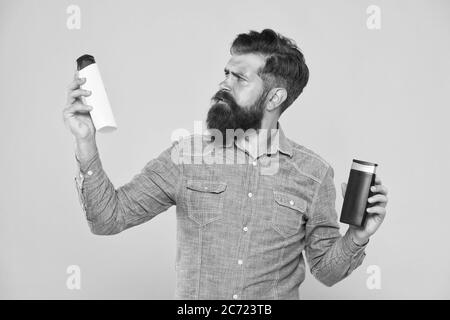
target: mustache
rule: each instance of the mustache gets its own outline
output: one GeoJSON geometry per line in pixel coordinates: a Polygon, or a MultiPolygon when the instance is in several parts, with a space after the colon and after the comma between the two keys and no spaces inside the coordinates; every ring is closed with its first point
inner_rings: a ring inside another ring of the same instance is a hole
{"type": "Polygon", "coordinates": [[[236,101],[235,100],[231,94],[227,91],[223,90],[219,90],[212,98],[212,99],[217,101],[220,100],[224,101],[232,105],[237,105],[236,101]]]}

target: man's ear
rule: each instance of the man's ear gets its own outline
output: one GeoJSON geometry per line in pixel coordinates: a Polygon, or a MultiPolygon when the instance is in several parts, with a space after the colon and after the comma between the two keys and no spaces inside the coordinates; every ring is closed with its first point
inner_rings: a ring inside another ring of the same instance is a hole
{"type": "Polygon", "coordinates": [[[274,88],[272,89],[271,89],[268,95],[269,99],[267,105],[267,109],[270,111],[274,110],[277,108],[286,100],[287,96],[287,91],[283,88],[274,88]]]}

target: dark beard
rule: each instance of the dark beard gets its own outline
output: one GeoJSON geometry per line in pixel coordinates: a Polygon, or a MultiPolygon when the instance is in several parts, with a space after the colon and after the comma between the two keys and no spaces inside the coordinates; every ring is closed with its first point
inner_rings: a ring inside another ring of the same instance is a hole
{"type": "Polygon", "coordinates": [[[211,99],[217,101],[211,107],[208,112],[206,121],[208,129],[215,129],[221,132],[223,140],[222,143],[225,143],[227,135],[226,129],[230,129],[232,133],[241,128],[244,132],[250,129],[256,130],[260,128],[264,113],[264,105],[267,94],[265,89],[256,102],[248,109],[239,106],[229,92],[221,90],[216,93],[211,99]]]}

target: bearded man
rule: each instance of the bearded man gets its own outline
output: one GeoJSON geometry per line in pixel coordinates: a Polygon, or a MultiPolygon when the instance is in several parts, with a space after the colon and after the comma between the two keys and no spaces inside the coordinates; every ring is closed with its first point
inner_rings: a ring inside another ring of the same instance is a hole
{"type": "MultiPolygon", "coordinates": [[[[89,112],[93,108],[83,104],[81,98],[91,93],[79,88],[87,80],[76,77],[69,86],[67,107],[63,111],[65,123],[75,137],[76,145],[76,158],[80,171],[75,179],[82,206],[92,232],[101,235],[113,235],[150,220],[175,204],[177,217],[176,286],[175,299],[299,299],[299,287],[305,277],[305,259],[312,274],[323,284],[330,286],[345,278],[362,263],[369,239],[382,223],[386,212],[387,190],[377,175],[373,191],[375,195],[368,200],[373,204],[363,227],[350,227],[344,235],[340,234],[335,204],[336,194],[331,165],[316,153],[286,137],[278,119],[302,92],[308,81],[309,71],[303,55],[293,41],[269,29],[260,32],[252,31],[237,36],[230,49],[231,57],[224,69],[225,76],[211,102],[206,119],[208,131],[198,140],[196,134],[176,141],[156,158],[152,160],[128,183],[116,189],[108,178],[102,166],[95,140],[95,130],[89,112]],[[202,161],[203,157],[213,151],[215,161],[202,161]],[[189,147],[201,143],[200,154],[189,147]]],[[[346,186],[341,184],[343,196],[346,186]]]]}

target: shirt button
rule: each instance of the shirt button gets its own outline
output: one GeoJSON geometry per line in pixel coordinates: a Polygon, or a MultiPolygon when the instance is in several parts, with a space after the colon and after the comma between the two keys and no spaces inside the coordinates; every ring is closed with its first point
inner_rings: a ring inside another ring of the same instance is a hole
{"type": "Polygon", "coordinates": [[[247,232],[248,231],[248,227],[245,226],[243,229],[243,231],[247,232]]]}
{"type": "Polygon", "coordinates": [[[204,187],[205,190],[208,190],[208,187],[204,187]]]}
{"type": "Polygon", "coordinates": [[[238,299],[238,295],[236,294],[234,294],[233,297],[233,299],[238,299]]]}
{"type": "Polygon", "coordinates": [[[291,201],[289,202],[292,207],[294,205],[294,201],[293,200],[289,200],[291,201]]]}
{"type": "Polygon", "coordinates": [[[257,164],[256,160],[255,162],[254,160],[252,164],[254,165],[252,166],[254,166],[258,165],[257,164]]]}
{"type": "Polygon", "coordinates": [[[248,193],[248,197],[250,197],[250,198],[254,195],[251,193],[252,192],[248,193]]]}
{"type": "Polygon", "coordinates": [[[83,174],[81,173],[79,174],[80,178],[83,178],[83,174]]]}
{"type": "Polygon", "coordinates": [[[90,169],[87,173],[90,177],[93,173],[90,169]]]}
{"type": "Polygon", "coordinates": [[[243,264],[243,260],[238,260],[238,264],[241,265],[243,264]]]}

